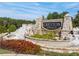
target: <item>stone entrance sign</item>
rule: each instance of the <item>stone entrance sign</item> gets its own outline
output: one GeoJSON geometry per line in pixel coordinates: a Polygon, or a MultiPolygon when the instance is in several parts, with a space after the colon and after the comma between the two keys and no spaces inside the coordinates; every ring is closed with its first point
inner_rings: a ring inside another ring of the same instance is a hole
{"type": "Polygon", "coordinates": [[[48,32],[49,31],[56,31],[57,34],[61,36],[61,39],[64,39],[69,33],[69,32],[73,30],[71,17],[68,15],[68,14],[64,16],[64,19],[52,19],[48,20],[43,18],[42,17],[37,19],[36,22],[36,31],[35,29],[36,33],[43,34],[48,32]],[[61,34],[58,33],[62,32],[61,33],[61,34]]]}
{"type": "Polygon", "coordinates": [[[43,22],[43,27],[49,30],[52,30],[60,28],[62,26],[61,22],[43,22]]]}

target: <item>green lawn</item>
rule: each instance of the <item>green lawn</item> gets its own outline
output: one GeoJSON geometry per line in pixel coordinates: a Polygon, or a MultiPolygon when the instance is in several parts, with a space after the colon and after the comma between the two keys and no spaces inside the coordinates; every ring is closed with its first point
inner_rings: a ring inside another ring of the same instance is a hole
{"type": "MultiPolygon", "coordinates": [[[[79,56],[79,53],[63,53],[51,52],[45,51],[41,51],[41,52],[36,54],[36,55],[45,56],[79,56]]],[[[14,54],[14,52],[8,50],[2,49],[0,47],[0,54],[14,54]]]]}
{"type": "Polygon", "coordinates": [[[13,54],[14,52],[8,50],[2,49],[0,47],[0,54],[13,54]]]}
{"type": "Polygon", "coordinates": [[[79,53],[61,53],[53,52],[45,51],[42,51],[36,55],[47,56],[79,56],[79,53]]]}

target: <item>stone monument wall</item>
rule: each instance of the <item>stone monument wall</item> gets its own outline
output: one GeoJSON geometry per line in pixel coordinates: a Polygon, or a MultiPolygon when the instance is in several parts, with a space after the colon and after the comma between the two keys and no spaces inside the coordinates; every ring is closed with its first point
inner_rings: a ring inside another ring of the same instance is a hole
{"type": "Polygon", "coordinates": [[[36,20],[36,25],[35,23],[36,28],[35,32],[37,33],[35,34],[44,34],[50,31],[55,31],[57,35],[58,33],[59,37],[60,35],[62,40],[69,34],[69,32],[73,30],[71,17],[67,14],[67,15],[64,16],[64,20],[62,19],[55,19],[49,20],[45,20],[41,17],[36,20]],[[61,22],[61,27],[53,30],[50,30],[43,27],[43,22],[61,22]]]}

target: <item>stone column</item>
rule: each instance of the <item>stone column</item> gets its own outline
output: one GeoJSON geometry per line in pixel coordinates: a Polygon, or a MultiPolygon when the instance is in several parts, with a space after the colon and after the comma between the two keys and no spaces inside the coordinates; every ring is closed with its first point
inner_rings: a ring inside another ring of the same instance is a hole
{"type": "Polygon", "coordinates": [[[36,22],[36,32],[40,34],[43,34],[42,29],[43,18],[41,17],[37,19],[36,22]]]}
{"type": "Polygon", "coordinates": [[[66,14],[64,17],[63,27],[62,30],[61,35],[61,39],[63,39],[68,35],[71,30],[72,32],[73,27],[72,26],[72,21],[70,16],[68,15],[70,14],[66,14]]]}

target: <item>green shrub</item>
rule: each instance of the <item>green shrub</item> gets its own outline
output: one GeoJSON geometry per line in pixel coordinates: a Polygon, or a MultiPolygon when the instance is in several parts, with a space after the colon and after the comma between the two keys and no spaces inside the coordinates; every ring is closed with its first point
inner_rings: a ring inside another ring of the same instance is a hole
{"type": "Polygon", "coordinates": [[[0,25],[0,33],[5,33],[7,29],[5,26],[0,25]]]}
{"type": "Polygon", "coordinates": [[[14,25],[8,25],[8,29],[7,30],[8,32],[12,32],[16,30],[16,26],[14,25]]]}

